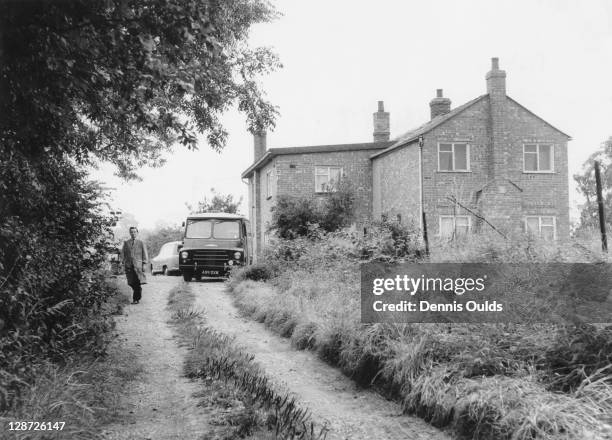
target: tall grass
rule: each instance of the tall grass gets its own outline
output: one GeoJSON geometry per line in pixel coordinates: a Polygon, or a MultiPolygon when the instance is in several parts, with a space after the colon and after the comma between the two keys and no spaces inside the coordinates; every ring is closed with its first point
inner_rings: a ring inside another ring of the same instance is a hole
{"type": "MultiPolygon", "coordinates": [[[[266,257],[274,276],[265,283],[248,280],[248,268],[234,275],[230,283],[237,305],[245,315],[264,323],[283,336],[289,337],[296,348],[314,350],[323,359],[337,366],[363,386],[374,386],[402,403],[406,411],[417,414],[437,426],[450,427],[463,436],[478,439],[498,439],[609,438],[612,433],[609,417],[612,400],[612,372],[608,368],[612,360],[612,328],[590,326],[578,327],[553,325],[381,324],[361,325],[359,313],[359,261],[349,255],[360,255],[346,242],[345,258],[338,258],[340,245],[323,240],[310,245],[301,243],[298,257],[284,262],[277,258],[266,257]]],[[[434,245],[428,262],[590,262],[609,261],[591,242],[542,243],[525,236],[504,240],[494,236],[480,236],[475,239],[434,245]]]]}

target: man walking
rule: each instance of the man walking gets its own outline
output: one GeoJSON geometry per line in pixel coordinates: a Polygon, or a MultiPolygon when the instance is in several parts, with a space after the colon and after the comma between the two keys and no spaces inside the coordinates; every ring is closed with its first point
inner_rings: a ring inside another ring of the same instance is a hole
{"type": "Polygon", "coordinates": [[[145,269],[148,259],[146,247],[142,241],[135,239],[138,233],[138,229],[132,225],[129,229],[131,239],[125,241],[122,250],[122,257],[128,284],[133,290],[133,300],[132,304],[138,304],[141,298],[142,292],[141,284],[146,284],[145,269]]]}

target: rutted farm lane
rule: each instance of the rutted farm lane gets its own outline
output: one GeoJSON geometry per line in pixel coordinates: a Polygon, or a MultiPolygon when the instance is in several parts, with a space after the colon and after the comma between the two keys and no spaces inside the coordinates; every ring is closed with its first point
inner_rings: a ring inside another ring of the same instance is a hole
{"type": "Polygon", "coordinates": [[[327,421],[330,428],[328,439],[378,439],[401,440],[449,439],[450,437],[418,418],[404,415],[398,405],[371,391],[359,389],[353,382],[336,369],[320,361],[312,352],[294,350],[288,341],[271,333],[264,325],[241,317],[223,283],[217,282],[195,282],[190,284],[196,296],[195,308],[204,310],[207,325],[223,333],[235,336],[236,342],[254,356],[255,360],[272,380],[297,397],[300,403],[312,411],[314,420],[321,422],[327,421]]]}

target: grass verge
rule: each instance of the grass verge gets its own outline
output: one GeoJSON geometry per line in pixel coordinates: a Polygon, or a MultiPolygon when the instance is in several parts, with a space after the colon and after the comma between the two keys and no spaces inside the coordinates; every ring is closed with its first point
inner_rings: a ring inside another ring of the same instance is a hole
{"type": "MultiPolygon", "coordinates": [[[[477,439],[612,439],[612,327],[590,326],[579,327],[547,325],[465,324],[383,324],[361,325],[360,320],[359,260],[350,255],[360,255],[342,236],[312,241],[304,240],[285,241],[271,247],[263,263],[258,263],[256,275],[268,282],[252,281],[252,267],[241,268],[233,274],[230,283],[236,305],[245,316],[265,324],[279,335],[288,337],[296,349],[310,349],[363,386],[373,386],[403,405],[405,411],[419,415],[437,427],[449,427],[462,437],[477,439]]],[[[435,248],[430,261],[459,262],[595,262],[603,259],[594,250],[580,243],[546,244],[529,240],[500,242],[495,238],[478,237],[473,242],[465,241],[455,246],[435,248]]]]}
{"type": "MultiPolygon", "coordinates": [[[[101,345],[106,347],[104,355],[95,358],[84,355],[74,356],[61,364],[40,360],[36,368],[39,373],[31,385],[26,386],[16,405],[0,415],[0,431],[4,432],[0,438],[5,439],[63,439],[100,439],[103,426],[116,420],[119,416],[119,398],[127,383],[137,378],[141,370],[134,355],[109,344],[110,334],[100,335],[108,340],[101,345]],[[62,431],[9,431],[9,423],[18,421],[37,422],[66,422],[62,431]]],[[[102,315],[122,314],[123,306],[129,302],[128,294],[123,288],[116,286],[116,293],[102,306],[102,315]]]]}
{"type": "Polygon", "coordinates": [[[243,438],[271,439],[275,438],[312,440],[325,439],[328,429],[324,426],[316,426],[307,409],[301,408],[294,398],[285,393],[277,391],[258,365],[254,361],[252,356],[236,345],[234,339],[202,325],[204,320],[203,312],[193,309],[194,295],[188,284],[183,284],[171,290],[168,301],[168,308],[171,314],[171,323],[175,326],[181,341],[189,350],[185,365],[185,372],[188,377],[202,379],[205,389],[201,395],[201,405],[210,408],[216,408],[215,423],[216,427],[209,437],[226,439],[243,438]]]}

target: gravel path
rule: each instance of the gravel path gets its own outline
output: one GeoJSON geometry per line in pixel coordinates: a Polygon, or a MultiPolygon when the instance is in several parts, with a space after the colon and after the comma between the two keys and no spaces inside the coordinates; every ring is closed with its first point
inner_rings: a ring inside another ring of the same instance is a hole
{"type": "Polygon", "coordinates": [[[205,313],[206,324],[219,331],[236,337],[236,342],[256,357],[255,361],[262,366],[268,376],[276,383],[295,395],[301,403],[312,411],[315,420],[328,422],[331,429],[327,439],[374,440],[435,440],[450,439],[450,437],[418,418],[404,415],[398,405],[385,399],[376,393],[358,388],[353,382],[336,369],[320,361],[312,352],[293,350],[288,341],[271,333],[264,325],[244,318],[240,316],[223,284],[218,282],[194,282],[190,284],[196,295],[195,307],[203,309],[205,313]]]}
{"type": "Polygon", "coordinates": [[[209,430],[208,422],[209,418],[203,409],[197,406],[198,400],[192,395],[201,390],[201,386],[183,377],[183,363],[186,352],[173,337],[173,332],[167,323],[169,316],[166,307],[169,290],[183,280],[176,277],[149,277],[149,282],[143,289],[143,298],[139,305],[129,305],[125,307],[124,314],[116,318],[119,337],[110,349],[132,351],[144,370],[137,380],[131,382],[121,401],[120,423],[107,426],[102,434],[106,440],[135,439],[168,440],[177,439],[196,440],[209,430]]]}

